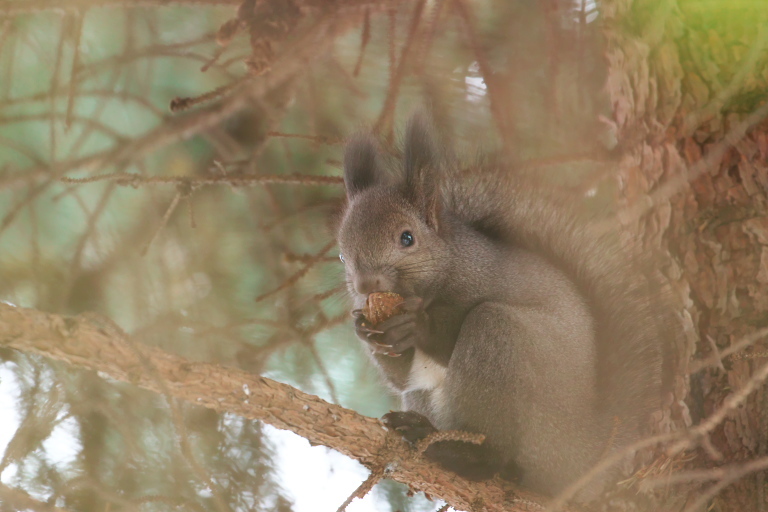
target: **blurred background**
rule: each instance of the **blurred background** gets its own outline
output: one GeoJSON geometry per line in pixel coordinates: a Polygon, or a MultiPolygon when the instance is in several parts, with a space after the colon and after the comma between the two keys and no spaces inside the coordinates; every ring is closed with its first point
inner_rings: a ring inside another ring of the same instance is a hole
{"type": "MultiPolygon", "coordinates": [[[[662,8],[650,7],[618,25],[605,20],[619,2],[597,5],[591,0],[419,0],[407,2],[346,0],[18,1],[0,1],[0,301],[70,316],[92,310],[111,318],[137,341],[195,360],[233,366],[264,375],[376,418],[397,405],[354,338],[334,233],[334,219],[342,207],[341,158],[344,138],[361,129],[373,130],[395,154],[401,127],[414,109],[427,107],[457,154],[495,153],[521,172],[535,172],[591,207],[610,211],[616,203],[616,106],[607,92],[606,32],[632,33],[662,8]]],[[[217,485],[224,507],[182,454],[165,397],[61,363],[0,349],[0,480],[4,494],[21,489],[38,501],[73,511],[144,510],[335,510],[368,474],[364,468],[336,453],[258,423],[181,403],[187,433],[196,462],[217,485]]],[[[348,510],[436,510],[440,504],[407,496],[405,488],[387,481],[348,510]]]]}

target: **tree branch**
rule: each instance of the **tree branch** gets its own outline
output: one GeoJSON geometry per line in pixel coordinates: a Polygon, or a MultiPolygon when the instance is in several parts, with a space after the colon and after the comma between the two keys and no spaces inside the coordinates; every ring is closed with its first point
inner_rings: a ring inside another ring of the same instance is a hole
{"type": "Polygon", "coordinates": [[[387,433],[380,422],[281,383],[236,369],[203,362],[195,362],[133,341],[109,320],[90,314],[66,317],[0,303],[0,346],[43,356],[99,372],[101,376],[121,381],[221,412],[227,412],[294,432],[311,442],[332,448],[360,462],[368,468],[385,467],[385,476],[444,500],[457,510],[521,511],[543,502],[542,498],[515,490],[499,480],[484,482],[470,482],[423,459],[395,434],[387,433]]]}

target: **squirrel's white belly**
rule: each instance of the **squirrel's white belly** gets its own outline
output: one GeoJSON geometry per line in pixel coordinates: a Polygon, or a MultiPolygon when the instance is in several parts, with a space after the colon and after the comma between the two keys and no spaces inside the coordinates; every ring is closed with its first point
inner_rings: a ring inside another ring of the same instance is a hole
{"type": "Polygon", "coordinates": [[[408,380],[407,391],[414,391],[418,390],[429,391],[430,400],[433,412],[436,417],[442,417],[441,412],[445,410],[446,400],[444,390],[444,384],[447,372],[447,368],[439,364],[432,358],[419,349],[415,349],[408,380]]]}
{"type": "Polygon", "coordinates": [[[415,349],[414,355],[409,375],[407,391],[424,390],[433,390],[442,387],[448,369],[439,364],[432,358],[419,349],[415,349]]]}

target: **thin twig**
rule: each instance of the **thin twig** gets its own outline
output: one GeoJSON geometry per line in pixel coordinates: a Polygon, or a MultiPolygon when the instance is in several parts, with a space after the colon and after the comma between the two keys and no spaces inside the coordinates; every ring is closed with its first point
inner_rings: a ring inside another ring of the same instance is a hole
{"type": "Polygon", "coordinates": [[[78,83],[74,79],[80,66],[81,53],[80,48],[83,24],[83,19],[86,13],[78,11],[74,14],[75,36],[73,43],[73,54],[71,66],[70,77],[71,77],[67,94],[67,104],[65,120],[65,126],[68,130],[71,124],[75,101],[77,94],[77,87],[78,83]]]}
{"type": "Polygon", "coordinates": [[[265,293],[255,298],[254,302],[258,303],[280,291],[288,288],[294,284],[300,279],[315,265],[322,259],[329,250],[335,246],[336,241],[332,240],[317,253],[314,258],[310,259],[301,269],[292,275],[276,288],[265,293]]]}
{"type": "Polygon", "coordinates": [[[170,217],[176,208],[183,194],[180,191],[175,194],[173,199],[156,229],[151,237],[147,242],[140,254],[142,256],[146,255],[149,248],[152,243],[167,223],[170,217]]]}
{"type": "Polygon", "coordinates": [[[718,352],[713,351],[713,354],[703,360],[695,361],[690,364],[688,372],[690,375],[694,374],[703,369],[714,366],[722,366],[721,360],[733,354],[732,359],[738,358],[739,354],[735,354],[743,349],[753,345],[754,343],[768,335],[768,328],[764,328],[747,335],[732,345],[718,352]]]}
{"type": "Polygon", "coordinates": [[[473,51],[485,83],[487,88],[491,112],[498,131],[504,141],[508,141],[503,146],[506,151],[511,151],[515,148],[508,142],[512,140],[512,126],[507,123],[503,114],[503,109],[501,103],[501,92],[494,79],[493,71],[491,67],[485,50],[477,34],[472,13],[463,0],[453,0],[454,5],[462,20],[472,52],[473,51]]]}
{"type": "Polygon", "coordinates": [[[696,441],[699,441],[721,423],[727,414],[735,409],[745,401],[752,392],[768,378],[768,362],[757,370],[746,384],[726,398],[720,408],[695,427],[690,429],[686,439],[677,442],[670,447],[667,451],[669,456],[673,456],[680,452],[693,446],[696,441]]]}
{"type": "Polygon", "coordinates": [[[335,137],[331,137],[320,135],[313,135],[297,134],[285,133],[277,131],[268,131],[267,135],[271,137],[296,138],[310,140],[317,143],[331,145],[337,145],[343,143],[344,139],[335,137]]]}
{"type": "Polygon", "coordinates": [[[342,504],[337,510],[337,512],[344,512],[349,504],[356,498],[362,498],[367,495],[376,483],[382,479],[385,473],[385,467],[380,467],[371,471],[370,475],[358,487],[342,504]]]}
{"type": "Polygon", "coordinates": [[[687,507],[683,512],[697,512],[704,509],[706,504],[726,487],[746,476],[753,473],[765,471],[768,467],[768,457],[754,460],[738,467],[730,468],[718,483],[713,485],[699,496],[696,500],[687,507]]]}
{"type": "Polygon", "coordinates": [[[702,441],[703,436],[714,428],[731,411],[744,401],[751,393],[768,375],[768,363],[758,370],[745,385],[726,399],[720,408],[694,428],[687,431],[676,431],[649,437],[630,444],[612,453],[600,461],[588,471],[561,491],[549,504],[549,512],[555,512],[559,510],[583,488],[599,474],[623,460],[627,455],[636,451],[672,441],[678,441],[673,447],[667,450],[667,454],[671,457],[683,450],[692,446],[694,441],[702,441]]]}
{"type": "Polygon", "coordinates": [[[217,175],[199,178],[170,176],[143,176],[139,174],[122,172],[111,173],[84,178],[77,178],[63,177],[59,180],[65,183],[83,184],[104,181],[114,181],[119,185],[136,187],[143,185],[158,184],[189,185],[195,187],[213,185],[227,185],[235,187],[251,186],[265,184],[321,185],[343,185],[343,178],[331,176],[293,175],[255,175],[251,176],[241,175],[217,175]]]}
{"type": "Polygon", "coordinates": [[[357,62],[356,62],[352,76],[357,77],[360,71],[365,53],[366,48],[370,39],[370,10],[366,9],[364,13],[363,27],[359,52],[357,62]]]}
{"type": "Polygon", "coordinates": [[[409,56],[415,40],[417,32],[422,16],[425,0],[418,0],[413,12],[407,38],[402,48],[399,61],[395,69],[394,64],[394,27],[391,32],[390,75],[390,82],[385,101],[378,119],[375,124],[374,129],[377,133],[385,130],[389,133],[391,126],[396,102],[401,82],[405,74],[409,56]]]}
{"type": "Polygon", "coordinates": [[[180,5],[234,6],[239,4],[242,0],[68,0],[64,3],[60,0],[7,0],[0,5],[0,15],[14,15],[46,11],[52,10],[57,11],[77,10],[104,7],[113,7],[124,8],[153,6],[158,7],[168,6],[173,4],[180,5]]]}
{"type": "Polygon", "coordinates": [[[208,92],[195,97],[177,97],[171,100],[169,108],[171,112],[176,113],[185,110],[202,103],[220,99],[229,95],[236,91],[237,89],[251,80],[251,76],[246,75],[238,80],[220,87],[208,92]]]}
{"type": "Polygon", "coordinates": [[[314,340],[309,340],[311,341],[307,344],[310,352],[328,388],[331,399],[334,403],[340,403],[335,386],[327,369],[318,351],[314,340]]]}

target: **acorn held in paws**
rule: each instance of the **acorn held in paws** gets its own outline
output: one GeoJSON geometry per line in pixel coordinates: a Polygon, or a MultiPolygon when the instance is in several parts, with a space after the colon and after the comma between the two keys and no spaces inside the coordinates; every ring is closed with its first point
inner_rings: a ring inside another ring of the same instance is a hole
{"type": "Polygon", "coordinates": [[[369,294],[365,306],[362,311],[364,317],[374,326],[402,312],[402,305],[405,299],[400,295],[393,292],[376,292],[369,294]]]}

